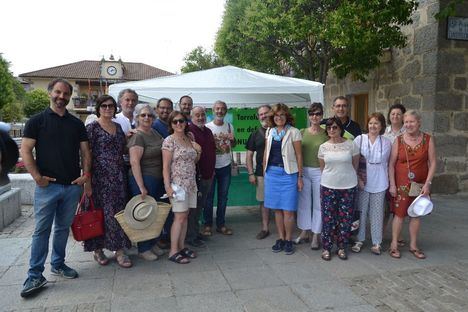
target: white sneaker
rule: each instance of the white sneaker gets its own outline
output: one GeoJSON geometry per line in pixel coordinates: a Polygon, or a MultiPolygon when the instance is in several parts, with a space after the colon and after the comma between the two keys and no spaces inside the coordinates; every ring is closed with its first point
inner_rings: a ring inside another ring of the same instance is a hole
{"type": "Polygon", "coordinates": [[[158,259],[158,256],[154,254],[151,250],[149,250],[142,253],[139,253],[139,256],[143,259],[147,261],[154,261],[158,259]]]}
{"type": "Polygon", "coordinates": [[[154,254],[158,256],[161,256],[165,254],[166,252],[166,251],[160,248],[159,248],[156,244],[152,247],[151,252],[154,254]]]}

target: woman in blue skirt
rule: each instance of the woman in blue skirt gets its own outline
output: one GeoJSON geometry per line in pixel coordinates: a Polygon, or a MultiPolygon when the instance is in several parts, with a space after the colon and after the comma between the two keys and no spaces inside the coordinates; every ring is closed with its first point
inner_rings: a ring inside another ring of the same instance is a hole
{"type": "Polygon", "coordinates": [[[272,249],[273,252],[280,252],[284,250],[286,254],[294,254],[294,249],[292,239],[292,234],[294,230],[295,212],[297,208],[298,192],[302,190],[303,185],[302,176],[302,165],[301,136],[300,132],[297,128],[293,127],[294,123],[293,118],[285,104],[280,103],[273,106],[270,112],[269,121],[270,128],[266,131],[266,145],[264,159],[265,176],[264,181],[264,190],[265,196],[264,207],[270,209],[274,209],[275,213],[275,221],[279,237],[272,249]]]}

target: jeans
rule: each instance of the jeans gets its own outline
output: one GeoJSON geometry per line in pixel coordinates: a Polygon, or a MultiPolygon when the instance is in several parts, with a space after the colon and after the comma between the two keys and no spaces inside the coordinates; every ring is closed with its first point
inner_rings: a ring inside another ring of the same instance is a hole
{"type": "Polygon", "coordinates": [[[28,278],[39,278],[44,270],[44,265],[48,254],[50,233],[52,228],[52,224],[54,224],[51,260],[51,266],[55,268],[59,268],[64,264],[66,247],[70,227],[73,221],[78,201],[82,191],[82,187],[78,185],[66,185],[50,183],[47,187],[42,187],[36,186],[34,200],[35,229],[32,238],[30,265],[28,273],[28,278]]]}
{"type": "Polygon", "coordinates": [[[218,183],[217,192],[217,201],[216,224],[217,228],[222,228],[225,224],[225,215],[228,198],[228,192],[231,180],[231,165],[220,168],[215,168],[215,173],[212,185],[207,197],[206,205],[204,209],[204,224],[207,226],[212,226],[213,222],[213,211],[214,193],[216,185],[218,183]]]}
{"type": "MultiPolygon", "coordinates": [[[[145,188],[147,189],[148,195],[153,197],[156,201],[160,201],[160,197],[164,194],[163,179],[152,176],[146,175],[142,176],[145,188]]],[[[155,245],[157,238],[137,243],[138,250],[139,254],[149,250],[155,245]]],[[[136,181],[132,174],[129,177],[129,191],[132,197],[141,194],[140,190],[136,181]]]]}
{"type": "Polygon", "coordinates": [[[212,185],[213,179],[201,179],[197,184],[198,189],[197,200],[197,207],[194,209],[189,209],[188,224],[186,241],[190,241],[196,239],[199,234],[199,223],[200,215],[203,210],[206,206],[207,201],[207,197],[212,185]]]}

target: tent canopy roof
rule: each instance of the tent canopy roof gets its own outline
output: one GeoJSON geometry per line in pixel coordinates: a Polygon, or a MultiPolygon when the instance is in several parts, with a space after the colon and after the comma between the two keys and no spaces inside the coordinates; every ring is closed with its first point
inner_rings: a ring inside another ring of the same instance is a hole
{"type": "Polygon", "coordinates": [[[109,93],[116,98],[121,90],[128,88],[135,90],[143,101],[154,102],[163,97],[170,97],[175,103],[182,95],[188,95],[192,97],[196,105],[210,106],[217,100],[223,100],[231,107],[244,107],[281,102],[295,106],[309,105],[311,101],[323,102],[323,84],[318,82],[257,72],[232,66],[226,66],[217,68],[178,75],[169,76],[133,82],[114,84],[109,87],[109,93]]]}

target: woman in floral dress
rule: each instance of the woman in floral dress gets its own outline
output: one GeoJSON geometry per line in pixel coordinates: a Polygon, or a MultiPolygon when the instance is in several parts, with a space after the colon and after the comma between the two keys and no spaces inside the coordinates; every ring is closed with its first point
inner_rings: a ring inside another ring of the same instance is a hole
{"type": "Polygon", "coordinates": [[[103,209],[104,213],[104,226],[105,232],[103,236],[88,240],[84,242],[84,250],[94,252],[94,259],[101,265],[106,265],[110,262],[102,250],[105,248],[115,252],[117,262],[121,267],[128,268],[133,265],[129,258],[124,252],[124,248],[129,248],[131,244],[128,238],[114,217],[114,215],[125,208],[127,196],[127,182],[123,158],[126,142],[125,136],[119,124],[112,121],[117,109],[117,104],[111,96],[103,95],[97,99],[96,108],[96,113],[98,119],[86,126],[88,134],[90,146],[92,153],[92,181],[91,185],[93,195],[94,203],[97,208],[103,209]]]}

